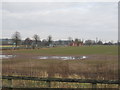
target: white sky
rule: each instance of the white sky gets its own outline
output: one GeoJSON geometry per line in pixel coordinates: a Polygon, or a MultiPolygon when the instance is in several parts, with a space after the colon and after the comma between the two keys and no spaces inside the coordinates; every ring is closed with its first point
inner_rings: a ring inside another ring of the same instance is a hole
{"type": "Polygon", "coordinates": [[[28,37],[32,38],[34,34],[38,34],[39,35],[41,39],[46,39],[48,35],[52,35],[54,41],[55,40],[64,39],[68,39],[68,37],[84,39],[91,39],[95,40],[97,36],[100,40],[106,41],[104,40],[109,41],[114,40],[112,41],[117,41],[118,37],[118,3],[116,2],[3,2],[2,5],[3,9],[0,9],[0,13],[2,13],[2,37],[5,38],[11,38],[12,34],[16,31],[20,32],[21,34],[22,39],[24,39],[28,37]]]}

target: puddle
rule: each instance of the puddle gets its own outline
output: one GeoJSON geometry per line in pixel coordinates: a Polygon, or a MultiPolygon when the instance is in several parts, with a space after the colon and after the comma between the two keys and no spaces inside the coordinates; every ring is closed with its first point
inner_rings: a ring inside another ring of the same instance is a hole
{"type": "Polygon", "coordinates": [[[86,59],[88,57],[86,56],[40,56],[36,58],[41,59],[53,59],[66,60],[79,60],[86,59]]]}
{"type": "Polygon", "coordinates": [[[17,55],[0,55],[0,59],[4,59],[13,58],[17,55]]]}

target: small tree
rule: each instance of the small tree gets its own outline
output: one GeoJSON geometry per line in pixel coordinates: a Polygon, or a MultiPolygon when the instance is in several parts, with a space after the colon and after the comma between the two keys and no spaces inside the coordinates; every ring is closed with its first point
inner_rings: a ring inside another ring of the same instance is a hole
{"type": "Polygon", "coordinates": [[[75,43],[79,43],[79,39],[77,37],[75,40],[75,43]]]}
{"type": "Polygon", "coordinates": [[[77,45],[78,46],[83,42],[79,39],[77,38],[76,37],[75,42],[77,45]]]}
{"type": "Polygon", "coordinates": [[[37,47],[38,43],[39,40],[40,42],[40,37],[36,34],[32,37],[34,38],[36,47],[37,47]]]}
{"type": "Polygon", "coordinates": [[[12,36],[13,43],[15,43],[16,48],[21,41],[21,38],[20,33],[16,31],[12,36]]]}
{"type": "Polygon", "coordinates": [[[50,34],[48,37],[48,44],[49,46],[52,42],[52,36],[50,34]]]}
{"type": "Polygon", "coordinates": [[[85,43],[85,45],[90,45],[88,46],[93,45],[95,44],[95,41],[93,40],[86,40],[85,43]]]}
{"type": "Polygon", "coordinates": [[[48,44],[47,45],[47,41],[48,40],[44,39],[42,41],[42,46],[47,46],[48,44]]]}

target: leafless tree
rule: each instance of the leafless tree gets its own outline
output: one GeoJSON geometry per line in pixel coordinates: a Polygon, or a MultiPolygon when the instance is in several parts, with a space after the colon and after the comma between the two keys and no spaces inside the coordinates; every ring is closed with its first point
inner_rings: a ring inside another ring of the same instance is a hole
{"type": "Polygon", "coordinates": [[[85,45],[90,45],[88,46],[93,45],[95,44],[95,41],[93,40],[86,40],[85,43],[85,45]]]}
{"type": "Polygon", "coordinates": [[[12,36],[13,44],[14,42],[16,46],[16,48],[21,41],[21,38],[20,33],[16,31],[12,36]]]}
{"type": "Polygon", "coordinates": [[[38,43],[39,40],[40,42],[40,38],[36,33],[33,37],[35,41],[36,47],[38,43]]]}
{"type": "Polygon", "coordinates": [[[48,44],[49,46],[52,42],[52,36],[50,34],[48,37],[48,44]]]}

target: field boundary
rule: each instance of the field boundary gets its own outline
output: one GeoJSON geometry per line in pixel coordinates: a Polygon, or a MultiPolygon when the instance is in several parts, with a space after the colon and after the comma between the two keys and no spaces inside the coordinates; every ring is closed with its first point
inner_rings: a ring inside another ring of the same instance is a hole
{"type": "Polygon", "coordinates": [[[91,83],[92,84],[92,88],[97,88],[96,85],[99,84],[118,84],[118,88],[120,88],[120,81],[118,80],[99,80],[85,79],[73,79],[59,78],[46,78],[32,77],[16,76],[2,76],[2,79],[7,79],[9,81],[10,87],[8,88],[12,88],[12,80],[27,80],[40,81],[46,81],[48,84],[48,88],[52,87],[51,86],[51,84],[49,83],[54,82],[68,82],[81,83],[91,83]]]}

